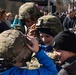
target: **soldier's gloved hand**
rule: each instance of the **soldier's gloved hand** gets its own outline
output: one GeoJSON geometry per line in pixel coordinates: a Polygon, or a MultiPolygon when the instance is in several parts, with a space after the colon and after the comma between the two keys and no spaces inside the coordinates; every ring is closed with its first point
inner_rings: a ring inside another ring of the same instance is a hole
{"type": "Polygon", "coordinates": [[[29,44],[26,44],[30,50],[36,53],[39,51],[39,44],[36,38],[32,36],[27,35],[27,39],[34,45],[30,46],[29,44]]]}

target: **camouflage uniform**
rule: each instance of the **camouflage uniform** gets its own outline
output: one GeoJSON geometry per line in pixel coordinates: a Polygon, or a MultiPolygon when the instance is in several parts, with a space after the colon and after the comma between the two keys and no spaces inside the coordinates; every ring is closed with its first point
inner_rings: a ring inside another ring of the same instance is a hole
{"type": "Polygon", "coordinates": [[[25,28],[24,30],[25,25],[24,27],[25,24],[27,27],[28,29],[28,27],[25,22],[26,19],[30,18],[31,20],[35,20],[36,19],[37,20],[40,16],[40,11],[36,5],[35,3],[31,2],[28,2],[24,3],[24,4],[20,6],[19,11],[19,19],[22,23],[22,26],[20,26],[22,28],[19,28],[20,27],[17,25],[15,26],[18,26],[14,28],[17,29],[18,28],[18,30],[20,30],[24,33],[26,33],[27,30],[29,30],[25,28]],[[26,30],[25,31],[25,29],[26,29],[26,30]]]}
{"type": "Polygon", "coordinates": [[[5,65],[9,67],[15,63],[21,60],[25,60],[23,59],[27,60],[25,61],[29,60],[32,53],[26,46],[27,41],[29,44],[29,42],[23,34],[24,33],[19,32],[21,31],[15,30],[6,30],[8,31],[4,31],[4,32],[0,34],[0,68],[2,65],[2,69],[4,65],[5,65]],[[3,62],[4,60],[4,64],[1,63],[1,58],[3,62]]]}

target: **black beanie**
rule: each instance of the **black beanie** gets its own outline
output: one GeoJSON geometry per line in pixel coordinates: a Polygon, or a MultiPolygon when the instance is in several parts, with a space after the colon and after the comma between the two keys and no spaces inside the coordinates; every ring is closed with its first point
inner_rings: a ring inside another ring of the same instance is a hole
{"type": "Polygon", "coordinates": [[[57,50],[60,49],[65,51],[69,51],[75,53],[76,53],[76,34],[75,36],[74,32],[67,30],[65,31],[63,31],[59,33],[59,34],[55,36],[52,43],[53,47],[57,50]]]}
{"type": "Polygon", "coordinates": [[[51,28],[39,28],[37,29],[40,35],[40,33],[44,33],[50,35],[54,37],[55,35],[54,31],[52,30],[49,29],[51,28]]]}

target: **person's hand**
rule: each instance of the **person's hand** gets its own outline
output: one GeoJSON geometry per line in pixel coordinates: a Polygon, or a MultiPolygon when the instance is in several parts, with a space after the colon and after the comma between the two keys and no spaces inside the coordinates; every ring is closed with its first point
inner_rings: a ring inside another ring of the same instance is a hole
{"type": "Polygon", "coordinates": [[[18,18],[20,16],[16,15],[15,14],[15,18],[18,18]]]}
{"type": "Polygon", "coordinates": [[[37,36],[37,32],[36,25],[34,24],[29,28],[28,35],[35,36],[36,37],[37,36]]]}
{"type": "Polygon", "coordinates": [[[30,50],[36,53],[39,51],[39,45],[37,39],[35,37],[27,35],[27,39],[32,43],[32,46],[31,46],[28,44],[26,44],[30,50]]]}

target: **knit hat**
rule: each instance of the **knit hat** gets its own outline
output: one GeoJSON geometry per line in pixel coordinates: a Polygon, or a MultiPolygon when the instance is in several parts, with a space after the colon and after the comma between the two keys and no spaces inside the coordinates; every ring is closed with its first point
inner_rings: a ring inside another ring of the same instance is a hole
{"type": "Polygon", "coordinates": [[[38,29],[40,35],[40,33],[44,33],[54,37],[56,35],[49,29],[51,28],[38,28],[37,31],[38,29]]]}
{"type": "Polygon", "coordinates": [[[65,31],[63,31],[59,33],[59,34],[55,36],[52,43],[53,46],[56,50],[61,49],[59,50],[69,51],[75,53],[76,53],[76,34],[75,36],[74,32],[67,30],[65,31]]]}

